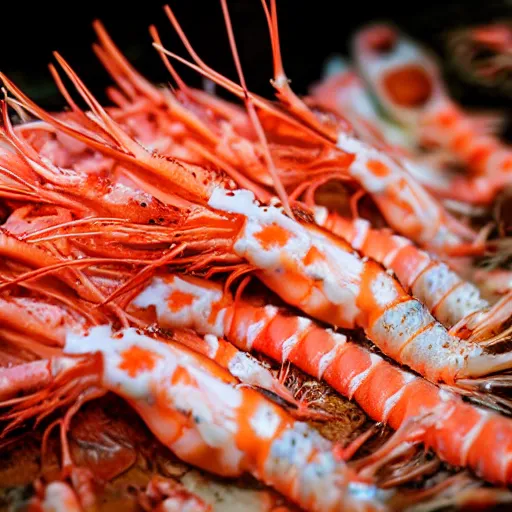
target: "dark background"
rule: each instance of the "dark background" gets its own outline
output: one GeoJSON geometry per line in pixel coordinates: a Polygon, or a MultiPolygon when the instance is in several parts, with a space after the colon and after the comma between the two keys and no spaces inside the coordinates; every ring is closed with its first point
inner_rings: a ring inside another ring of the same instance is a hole
{"type": "MultiPolygon", "coordinates": [[[[103,90],[110,80],[90,48],[95,37],[90,24],[96,18],[101,19],[113,38],[134,65],[146,76],[156,82],[164,82],[170,78],[151,44],[147,28],[152,23],[156,24],[167,48],[184,55],[184,50],[162,10],[165,0],[129,2],[85,1],[76,2],[42,2],[32,5],[26,1],[10,2],[9,8],[2,6],[2,29],[0,33],[0,68],[37,101],[48,108],[59,108],[64,105],[53,85],[47,67],[52,58],[52,49],[61,52],[92,90],[104,101],[103,90]]],[[[446,31],[476,23],[486,23],[505,17],[512,18],[512,0],[460,0],[453,2],[418,0],[408,2],[385,0],[377,4],[364,0],[346,1],[308,0],[278,0],[279,24],[286,71],[296,92],[305,93],[309,84],[319,78],[324,60],[333,53],[346,53],[348,40],[353,32],[367,21],[390,20],[444,56],[446,31]]],[[[245,74],[251,90],[270,97],[271,55],[268,34],[260,0],[230,0],[229,4],[245,74]]],[[[200,55],[215,69],[232,78],[236,77],[230,54],[219,2],[215,0],[172,0],[171,5],[200,55]]],[[[510,107],[512,99],[499,92],[465,84],[446,63],[444,72],[454,96],[464,104],[502,108],[510,107]]],[[[202,81],[195,73],[178,66],[188,82],[198,86],[202,81]]]]}

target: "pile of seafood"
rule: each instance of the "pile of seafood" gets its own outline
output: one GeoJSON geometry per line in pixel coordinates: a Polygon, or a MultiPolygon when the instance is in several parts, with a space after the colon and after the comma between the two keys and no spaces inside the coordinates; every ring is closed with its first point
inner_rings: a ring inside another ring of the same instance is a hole
{"type": "Polygon", "coordinates": [[[190,61],[165,48],[155,27],[150,28],[155,48],[172,78],[173,86],[155,87],[133,68],[98,21],[94,51],[114,82],[107,91],[111,106],[102,106],[60,53],[49,70],[69,108],[56,114],[43,110],[4,74],[0,152],[0,416],[3,504],[8,510],[59,511],[126,510],[185,511],[236,510],[387,511],[510,507],[512,477],[511,354],[512,276],[503,265],[511,248],[495,210],[512,179],[512,151],[500,138],[495,117],[467,113],[449,97],[434,57],[393,26],[374,25],[361,29],[354,38],[351,62],[332,59],[322,80],[302,99],[293,92],[280,55],[276,2],[262,3],[272,43],[275,102],[248,91],[238,54],[226,0],[220,0],[239,82],[230,81],[200,59],[169,6],[163,10],[190,55],[190,61]],[[188,86],[179,75],[176,64],[188,66],[234,98],[188,86]]]}

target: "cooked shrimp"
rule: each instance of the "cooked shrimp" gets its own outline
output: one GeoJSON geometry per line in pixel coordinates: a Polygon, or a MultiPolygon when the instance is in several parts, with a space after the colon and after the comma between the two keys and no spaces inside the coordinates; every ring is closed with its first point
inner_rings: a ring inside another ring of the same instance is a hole
{"type": "Polygon", "coordinates": [[[453,197],[468,202],[490,203],[498,192],[510,183],[512,174],[512,150],[496,137],[486,133],[450,99],[443,86],[439,71],[433,58],[411,40],[391,27],[383,25],[375,25],[362,30],[355,38],[354,51],[358,67],[385,109],[391,116],[406,126],[417,138],[433,141],[455,155],[475,175],[471,177],[455,177],[450,184],[449,191],[453,197]]]}
{"type": "MultiPolygon", "coordinates": [[[[192,215],[187,211],[180,227],[180,241],[203,250],[209,247],[214,255],[203,260],[209,264],[222,257],[236,256],[258,269],[257,277],[289,304],[320,320],[342,327],[362,327],[370,339],[385,353],[401,363],[409,366],[434,382],[443,381],[452,383],[461,378],[485,375],[509,368],[512,363],[512,354],[489,355],[477,345],[453,337],[433,318],[419,301],[410,297],[397,282],[373,261],[362,260],[349,244],[309,224],[291,219],[274,206],[264,207],[255,202],[253,194],[245,190],[229,191],[204,169],[159,157],[148,152],[129,137],[112,119],[92,96],[68,65],[60,58],[61,63],[93,111],[99,126],[106,126],[118,143],[117,148],[55,118],[38,107],[5,77],[4,82],[26,107],[57,128],[128,166],[138,178],[142,189],[148,182],[157,195],[176,179],[175,191],[188,203],[195,201],[192,215]],[[188,220],[195,222],[188,234],[185,228],[188,220]],[[201,223],[206,229],[198,233],[201,223]]],[[[195,258],[194,268],[201,267],[201,260],[195,258]]]]}
{"type": "Polygon", "coordinates": [[[509,367],[509,354],[494,356],[487,354],[477,345],[450,336],[419,301],[409,296],[392,276],[371,260],[366,261],[355,254],[347,243],[311,226],[294,223],[273,206],[262,209],[250,203],[251,197],[248,192],[239,191],[226,193],[216,189],[209,203],[218,209],[243,214],[247,219],[243,229],[233,242],[233,251],[260,269],[258,277],[288,303],[318,319],[340,327],[362,326],[369,338],[387,354],[396,360],[411,367],[432,381],[453,382],[460,378],[486,374],[509,367]]]}
{"type": "Polygon", "coordinates": [[[154,319],[163,327],[190,327],[200,332],[224,336],[241,349],[258,351],[283,364],[290,362],[313,377],[326,382],[343,395],[356,400],[366,413],[376,421],[387,423],[394,429],[399,429],[415,416],[433,414],[436,419],[432,423],[426,422],[421,440],[438,454],[440,458],[454,465],[471,467],[480,476],[490,481],[505,483],[512,480],[512,458],[507,455],[512,445],[507,448],[502,445],[503,439],[512,439],[512,420],[463,402],[460,398],[435,386],[424,380],[388,363],[379,356],[348,340],[345,336],[319,326],[307,318],[297,317],[271,305],[256,306],[239,297],[235,301],[220,286],[200,279],[174,276],[158,276],[134,301],[132,307],[153,311],[154,319]],[[486,443],[496,443],[495,448],[486,443]]]}
{"type": "Polygon", "coordinates": [[[340,510],[398,510],[392,505],[395,492],[380,490],[361,478],[333,455],[333,445],[306,424],[295,421],[289,414],[251,389],[236,386],[237,381],[213,362],[174,344],[164,343],[129,328],[114,334],[109,326],[94,327],[86,336],[69,335],[62,356],[55,357],[46,363],[54,383],[20,402],[4,415],[4,419],[11,418],[14,423],[48,412],[52,402],[44,398],[55,393],[65,393],[64,382],[76,392],[94,386],[109,390],[123,397],[138,413],[159,440],[174,451],[182,460],[222,476],[233,477],[248,472],[279,491],[305,509],[321,511],[340,510]]]}

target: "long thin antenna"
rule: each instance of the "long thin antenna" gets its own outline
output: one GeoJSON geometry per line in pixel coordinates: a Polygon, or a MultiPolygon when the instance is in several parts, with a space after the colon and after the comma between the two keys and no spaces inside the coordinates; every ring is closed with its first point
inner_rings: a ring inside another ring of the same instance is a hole
{"type": "Polygon", "coordinates": [[[255,129],[263,149],[264,156],[277,193],[287,214],[293,218],[293,214],[289,205],[288,196],[280,179],[271,155],[267,140],[262,126],[251,98],[248,91],[241,65],[233,31],[232,25],[226,0],[221,1],[225,22],[233,57],[241,85],[244,92],[244,101],[251,121],[255,129]]]}

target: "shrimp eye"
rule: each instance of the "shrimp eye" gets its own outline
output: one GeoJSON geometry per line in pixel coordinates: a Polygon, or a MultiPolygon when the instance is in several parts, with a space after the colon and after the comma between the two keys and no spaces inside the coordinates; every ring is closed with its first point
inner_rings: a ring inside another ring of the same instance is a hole
{"type": "Polygon", "coordinates": [[[381,54],[385,54],[391,52],[394,48],[397,41],[397,34],[392,28],[383,26],[374,29],[368,34],[367,39],[367,43],[369,48],[376,53],[381,54]]]}
{"type": "Polygon", "coordinates": [[[416,108],[421,107],[427,103],[431,96],[433,88],[431,79],[425,70],[418,66],[413,66],[404,67],[388,72],[383,80],[383,84],[390,99],[398,106],[409,108],[416,108]]]}

